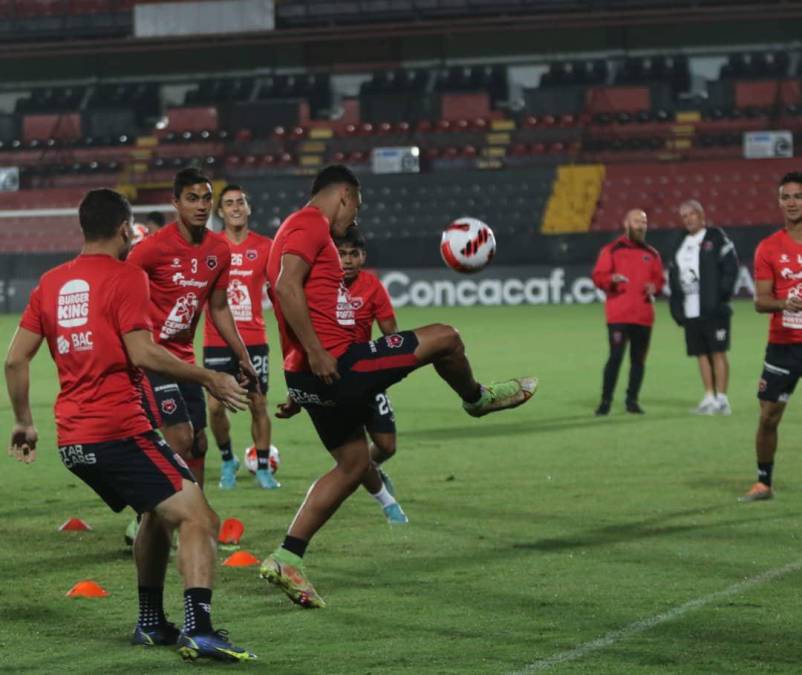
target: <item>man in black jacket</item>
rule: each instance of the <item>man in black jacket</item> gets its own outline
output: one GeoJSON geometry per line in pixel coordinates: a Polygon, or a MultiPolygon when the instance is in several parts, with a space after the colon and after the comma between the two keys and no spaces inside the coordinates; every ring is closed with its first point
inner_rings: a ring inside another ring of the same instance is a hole
{"type": "Polygon", "coordinates": [[[679,212],[686,229],[686,235],[678,244],[669,260],[670,311],[677,324],[684,327],[687,355],[697,357],[705,392],[704,397],[694,412],[698,414],[732,414],[727,395],[729,367],[726,353],[730,344],[730,319],[732,312],[730,302],[738,272],[738,258],[733,244],[719,227],[707,227],[703,208],[697,200],[688,200],[680,206],[679,212]]]}

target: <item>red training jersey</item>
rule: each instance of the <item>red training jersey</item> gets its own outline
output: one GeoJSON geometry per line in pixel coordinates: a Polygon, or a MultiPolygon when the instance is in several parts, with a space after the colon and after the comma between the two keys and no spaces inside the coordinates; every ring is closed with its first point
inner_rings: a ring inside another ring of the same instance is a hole
{"type": "MultiPolygon", "coordinates": [[[[348,292],[344,284],[342,267],[337,249],[331,237],[329,220],[316,207],[309,206],[291,214],[282,224],[276,234],[270,253],[268,265],[268,281],[272,290],[275,286],[281,269],[283,255],[292,254],[300,257],[311,267],[304,283],[304,290],[312,325],[323,347],[337,358],[343,354],[354,340],[355,319],[348,292]]],[[[280,304],[271,293],[281,341],[285,370],[293,372],[308,370],[308,359],[297,337],[285,320],[280,304]]]]}
{"type": "Polygon", "coordinates": [[[152,428],[142,407],[137,385],[142,373],[130,363],[122,335],[139,330],[152,330],[146,313],[149,297],[147,278],[142,270],[106,255],[81,255],[45,273],[32,293],[19,326],[45,338],[57,367],[60,389],[54,408],[59,446],[105,442],[129,437],[147,432],[152,428]]]}
{"type": "Polygon", "coordinates": [[[351,305],[355,312],[355,342],[366,342],[371,341],[373,320],[383,320],[394,319],[395,315],[389,295],[379,279],[374,275],[365,271],[360,271],[356,278],[347,286],[351,301],[351,305]]]}
{"type": "Polygon", "coordinates": [[[635,242],[623,235],[602,248],[592,273],[592,278],[595,285],[606,293],[605,311],[607,324],[619,323],[652,326],[654,322],[653,298],[648,296],[645,290],[646,283],[652,283],[655,287],[655,296],[661,292],[664,284],[663,267],[659,253],[652,246],[635,242]],[[611,280],[614,273],[624,275],[628,281],[615,283],[611,280]]]}
{"type": "MultiPolygon", "coordinates": [[[[229,244],[231,255],[231,265],[227,290],[228,303],[233,317],[243,341],[247,346],[262,345],[267,343],[262,305],[263,290],[267,281],[267,265],[272,239],[250,231],[245,239],[239,244],[232,243],[224,233],[220,237],[229,244]]],[[[227,344],[217,330],[207,312],[204,327],[204,347],[226,347],[227,344]]]]}
{"type": "MultiPolygon", "coordinates": [[[[754,276],[756,281],[773,281],[773,298],[785,300],[789,297],[802,297],[802,244],[798,243],[783,229],[762,240],[755,251],[754,264],[754,276]]],[[[789,344],[802,343],[802,313],[784,310],[772,313],[769,330],[769,344],[789,344]]]]}
{"type": "Polygon", "coordinates": [[[209,230],[200,244],[190,244],[181,235],[174,221],[149,236],[133,249],[129,255],[128,261],[142,268],[149,278],[151,298],[149,314],[153,325],[153,339],[179,358],[189,363],[195,363],[193,343],[196,328],[203,308],[213,290],[227,288],[231,255],[227,243],[209,230]]]}

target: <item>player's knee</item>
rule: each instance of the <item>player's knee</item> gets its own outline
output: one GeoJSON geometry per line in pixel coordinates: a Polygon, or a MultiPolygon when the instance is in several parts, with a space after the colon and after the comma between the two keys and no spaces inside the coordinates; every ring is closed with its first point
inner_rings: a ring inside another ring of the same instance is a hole
{"type": "Polygon", "coordinates": [[[249,408],[253,417],[258,418],[267,417],[267,399],[263,394],[257,393],[253,393],[249,395],[249,408]]]}
{"type": "Polygon", "coordinates": [[[194,458],[200,458],[206,455],[208,448],[208,441],[205,433],[202,429],[194,435],[191,448],[192,448],[191,453],[194,458]]]}
{"type": "Polygon", "coordinates": [[[447,353],[455,353],[464,351],[464,345],[458,330],[452,326],[445,324],[436,324],[438,342],[439,342],[443,351],[447,353]]]}
{"type": "Polygon", "coordinates": [[[212,403],[213,398],[209,397],[209,403],[208,410],[211,421],[218,424],[224,424],[227,418],[226,411],[224,407],[218,402],[216,400],[212,403]]]}
{"type": "Polygon", "coordinates": [[[781,415],[774,411],[767,411],[765,410],[761,412],[759,423],[762,431],[767,432],[773,432],[777,430],[781,415]]]}
{"type": "Polygon", "coordinates": [[[378,442],[376,444],[382,456],[386,459],[388,459],[394,456],[396,452],[396,443],[394,438],[390,440],[381,440],[378,442]]]}
{"type": "Polygon", "coordinates": [[[186,459],[192,456],[194,441],[194,434],[191,426],[187,424],[183,424],[170,427],[166,435],[173,450],[182,457],[186,459]]]}

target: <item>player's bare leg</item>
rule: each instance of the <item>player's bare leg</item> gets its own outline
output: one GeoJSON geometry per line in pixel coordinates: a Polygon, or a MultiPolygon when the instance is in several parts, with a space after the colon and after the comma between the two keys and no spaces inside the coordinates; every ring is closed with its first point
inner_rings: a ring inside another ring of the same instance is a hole
{"type": "Polygon", "coordinates": [[[524,403],[531,398],[537,388],[537,380],[529,377],[515,379],[485,387],[475,380],[470,364],[466,356],[464,344],[457,330],[450,326],[442,324],[433,324],[413,330],[419,342],[414,354],[422,364],[432,363],[439,376],[462,398],[465,410],[473,416],[480,416],[498,410],[515,407],[524,403]]]}
{"type": "Polygon", "coordinates": [[[182,422],[180,423],[161,427],[160,431],[170,448],[183,459],[194,473],[193,458],[194,434],[192,424],[188,422],[182,422]]]}
{"type": "Polygon", "coordinates": [[[393,482],[381,468],[382,463],[394,455],[396,447],[396,433],[368,432],[371,440],[369,444],[370,463],[362,481],[363,486],[380,505],[387,520],[391,525],[408,524],[408,519],[395,497],[395,490],[393,482]]]}
{"type": "Polygon", "coordinates": [[[729,376],[729,365],[726,352],[716,352],[711,355],[716,395],[716,414],[730,415],[732,411],[727,396],[729,376]]]}
{"type": "Polygon", "coordinates": [[[194,433],[192,446],[190,453],[191,459],[186,462],[192,471],[201,489],[203,489],[205,472],[205,458],[208,448],[208,440],[204,429],[201,429],[194,433]]]}
{"type": "Polygon", "coordinates": [[[697,357],[699,369],[705,393],[704,397],[699,404],[693,411],[695,414],[706,415],[710,415],[714,414],[716,405],[716,389],[714,379],[713,365],[709,354],[702,354],[697,357]]]}
{"type": "Polygon", "coordinates": [[[758,480],[753,485],[747,494],[740,498],[739,501],[748,502],[769,499],[773,497],[772,482],[773,465],[778,441],[778,427],[787,404],[760,400],[760,414],[755,443],[758,469],[758,480]]]}
{"type": "Polygon", "coordinates": [[[312,485],[290,526],[284,543],[263,562],[260,571],[260,576],[269,582],[278,586],[296,603],[307,608],[325,607],[325,604],[305,575],[302,558],[309,542],[316,532],[329,520],[346,498],[352,494],[360,484],[370,464],[368,447],[364,432],[360,429],[359,434],[331,452],[336,462],[335,466],[312,485]]]}
{"type": "Polygon", "coordinates": [[[222,462],[220,479],[218,485],[222,489],[233,489],[236,485],[236,476],[239,466],[239,462],[233,453],[230,434],[230,422],[225,408],[215,397],[209,396],[207,402],[209,417],[209,425],[216,443],[221,453],[222,462]]]}
{"type": "Polygon", "coordinates": [[[267,407],[268,403],[265,395],[259,392],[251,392],[249,396],[249,407],[251,415],[251,433],[257,456],[257,463],[256,480],[259,486],[264,489],[275,489],[281,486],[272,474],[269,463],[269,458],[271,442],[272,426],[267,407]]]}

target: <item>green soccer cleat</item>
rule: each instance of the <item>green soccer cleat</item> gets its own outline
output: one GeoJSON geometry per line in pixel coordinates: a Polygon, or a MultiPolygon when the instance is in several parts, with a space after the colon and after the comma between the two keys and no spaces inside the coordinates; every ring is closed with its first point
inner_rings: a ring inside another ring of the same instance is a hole
{"type": "Polygon", "coordinates": [[[269,469],[258,469],[255,473],[255,479],[260,488],[265,489],[277,489],[281,487],[281,485],[275,478],[269,469]]]}
{"type": "Polygon", "coordinates": [[[480,399],[474,403],[463,402],[463,408],[470,416],[480,417],[490,413],[519,406],[525,403],[533,397],[538,385],[538,379],[530,377],[523,377],[492,384],[488,386],[482,386],[482,391],[480,399]]]}
{"type": "Polygon", "coordinates": [[[384,486],[387,490],[390,495],[395,498],[396,494],[394,484],[392,480],[386,472],[382,468],[377,468],[378,473],[381,480],[384,486]]]}
{"type": "Polygon", "coordinates": [[[408,518],[399,504],[396,502],[387,506],[383,507],[383,511],[389,525],[404,525],[409,523],[408,518]]]}
{"type": "Polygon", "coordinates": [[[233,460],[223,461],[221,467],[221,473],[218,485],[220,489],[229,490],[236,488],[236,475],[239,468],[239,461],[235,458],[231,459],[233,460]]]}
{"type": "Polygon", "coordinates": [[[311,582],[306,578],[302,558],[280,548],[271,554],[264,560],[260,568],[260,577],[283,590],[292,601],[305,608],[323,608],[327,605],[318,594],[311,582]]]}

